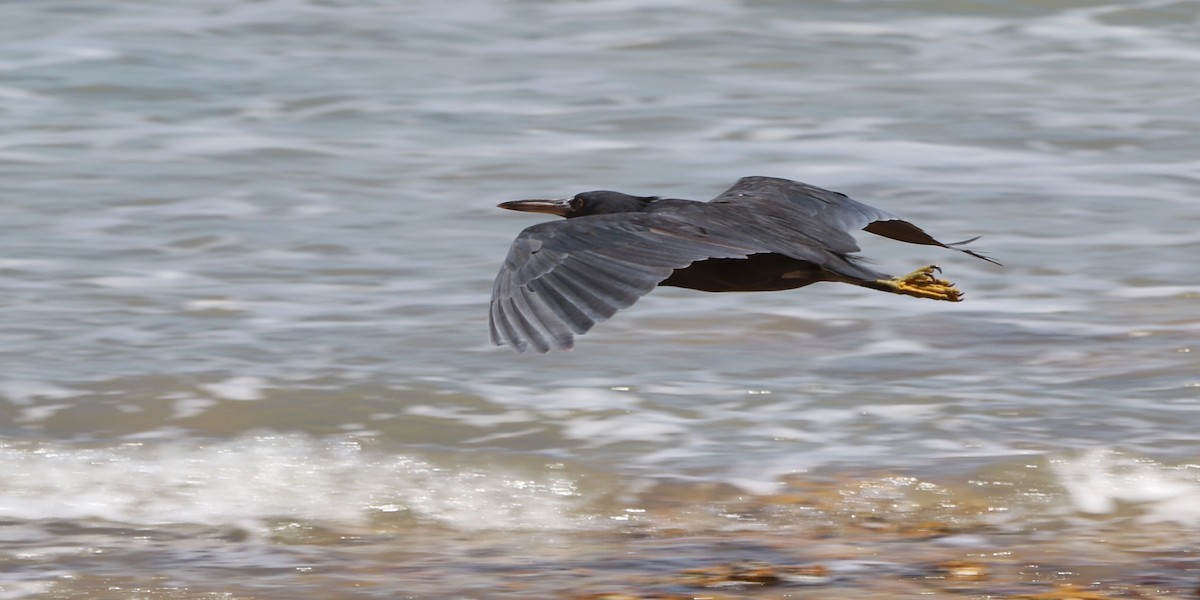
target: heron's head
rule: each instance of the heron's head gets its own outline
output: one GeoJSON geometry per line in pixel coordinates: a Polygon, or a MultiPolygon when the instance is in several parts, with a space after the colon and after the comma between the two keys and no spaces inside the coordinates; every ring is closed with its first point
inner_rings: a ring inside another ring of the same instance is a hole
{"type": "Polygon", "coordinates": [[[612,191],[590,191],[577,194],[571,198],[561,199],[536,199],[511,201],[498,204],[500,208],[519,211],[547,213],[569,218],[592,215],[634,212],[640,212],[646,209],[657,197],[640,197],[612,191]]]}

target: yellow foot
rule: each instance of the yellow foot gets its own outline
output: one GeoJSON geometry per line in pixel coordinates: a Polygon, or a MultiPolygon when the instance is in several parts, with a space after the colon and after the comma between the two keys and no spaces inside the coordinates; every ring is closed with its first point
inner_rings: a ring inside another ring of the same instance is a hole
{"type": "Polygon", "coordinates": [[[890,292],[922,298],[958,302],[962,300],[962,293],[950,282],[937,278],[934,274],[942,270],[935,265],[930,265],[917,270],[905,276],[876,281],[880,288],[890,292]]]}

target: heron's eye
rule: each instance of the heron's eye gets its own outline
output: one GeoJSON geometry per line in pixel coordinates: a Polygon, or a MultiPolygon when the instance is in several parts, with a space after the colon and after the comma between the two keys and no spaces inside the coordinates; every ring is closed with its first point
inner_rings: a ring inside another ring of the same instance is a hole
{"type": "Polygon", "coordinates": [[[571,199],[570,204],[572,211],[577,212],[583,209],[586,203],[581,197],[577,196],[571,199]]]}

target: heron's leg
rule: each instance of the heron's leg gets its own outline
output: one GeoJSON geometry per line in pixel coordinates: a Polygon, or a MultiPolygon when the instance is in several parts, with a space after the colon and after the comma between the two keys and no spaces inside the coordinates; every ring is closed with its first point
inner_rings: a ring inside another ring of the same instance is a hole
{"type": "Polygon", "coordinates": [[[877,280],[867,285],[872,288],[899,294],[923,298],[956,302],[961,301],[962,293],[949,282],[936,277],[935,273],[940,272],[940,268],[935,265],[931,265],[919,269],[905,276],[877,280]]]}

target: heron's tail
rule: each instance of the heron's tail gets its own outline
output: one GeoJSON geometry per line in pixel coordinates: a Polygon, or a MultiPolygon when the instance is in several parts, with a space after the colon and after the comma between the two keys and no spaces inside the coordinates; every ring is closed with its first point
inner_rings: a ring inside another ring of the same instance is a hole
{"type": "Polygon", "coordinates": [[[999,266],[1003,266],[1003,264],[981,253],[963,248],[956,247],[974,242],[983,236],[976,236],[966,240],[950,243],[943,244],[945,247],[965,253],[969,255],[999,266]]]}

